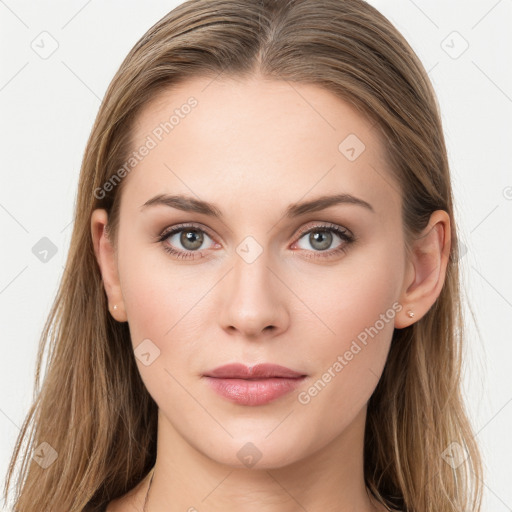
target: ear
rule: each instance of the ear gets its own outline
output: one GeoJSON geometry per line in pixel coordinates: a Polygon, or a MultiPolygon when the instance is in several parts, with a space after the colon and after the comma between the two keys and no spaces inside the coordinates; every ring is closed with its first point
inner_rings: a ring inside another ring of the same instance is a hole
{"type": "Polygon", "coordinates": [[[444,283],[451,245],[451,227],[450,218],[447,212],[443,210],[438,210],[432,213],[428,224],[419,237],[413,241],[410,259],[407,264],[407,270],[399,301],[404,307],[395,318],[395,328],[403,328],[409,326],[427,313],[441,292],[444,283]],[[409,311],[413,312],[414,316],[410,319],[409,311]]]}
{"type": "Polygon", "coordinates": [[[93,242],[95,255],[102,275],[103,282],[107,296],[109,305],[109,310],[114,319],[120,322],[126,322],[127,318],[118,274],[116,256],[113,244],[107,235],[106,228],[108,221],[108,215],[105,209],[97,209],[93,211],[91,218],[91,231],[93,242]],[[113,306],[117,306],[115,310],[113,306]]]}

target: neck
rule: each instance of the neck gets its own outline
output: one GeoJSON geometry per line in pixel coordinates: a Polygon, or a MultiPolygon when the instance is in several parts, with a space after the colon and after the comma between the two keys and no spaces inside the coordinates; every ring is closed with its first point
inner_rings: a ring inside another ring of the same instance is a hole
{"type": "Polygon", "coordinates": [[[192,446],[176,431],[163,415],[159,413],[157,459],[145,512],[199,512],[206,510],[213,512],[226,512],[242,510],[246,512],[295,512],[299,510],[345,512],[356,510],[360,512],[373,512],[385,509],[370,498],[364,482],[363,463],[363,439],[366,408],[353,421],[342,434],[320,449],[299,460],[286,464],[264,466],[264,457],[252,467],[237,467],[217,462],[192,446]]]}

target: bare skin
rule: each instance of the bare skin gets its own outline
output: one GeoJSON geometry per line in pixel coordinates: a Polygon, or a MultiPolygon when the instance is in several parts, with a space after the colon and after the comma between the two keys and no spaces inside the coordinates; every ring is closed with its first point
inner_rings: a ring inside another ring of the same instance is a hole
{"type": "MultiPolygon", "coordinates": [[[[134,350],[145,339],[161,352],[148,366],[136,359],[143,382],[159,407],[157,460],[146,512],[204,511],[285,512],[305,511],[370,512],[387,510],[368,496],[363,473],[364,430],[367,404],[382,373],[394,331],[420,319],[436,301],[444,282],[450,247],[450,221],[447,212],[435,211],[409,258],[406,254],[401,216],[402,196],[386,164],[384,144],[373,124],[348,104],[318,86],[261,80],[196,79],[164,92],[143,110],[134,128],[134,148],[138,148],[171,113],[193,95],[199,103],[127,175],[121,203],[117,253],[105,233],[106,211],[97,209],[91,217],[91,230],[111,313],[118,322],[128,321],[134,350]],[[207,386],[203,373],[230,362],[282,364],[307,376],[298,389],[264,405],[250,406],[230,402],[207,386]],[[187,212],[165,205],[141,206],[158,194],[181,194],[215,204],[224,216],[220,219],[201,212],[187,212]],[[350,194],[372,206],[346,202],[290,218],[283,215],[289,204],[335,194],[350,194]],[[249,468],[238,453],[255,445],[260,459],[249,468]],[[371,325],[378,330],[356,353],[353,345],[371,325]],[[181,223],[194,224],[158,242],[161,233],[181,223]],[[236,249],[240,247],[261,253],[250,263],[236,249]],[[327,228],[333,226],[349,232],[356,238],[352,243],[327,228]],[[163,250],[166,245],[188,256],[183,260],[163,250]],[[353,133],[348,153],[338,145],[353,133]],[[188,243],[182,232],[195,235],[188,243]],[[342,371],[334,363],[343,357],[342,371]],[[249,235],[251,246],[241,244],[249,235]],[[312,390],[320,379],[324,386],[312,390]]],[[[109,505],[108,512],[142,512],[150,475],[134,489],[109,505]]]]}

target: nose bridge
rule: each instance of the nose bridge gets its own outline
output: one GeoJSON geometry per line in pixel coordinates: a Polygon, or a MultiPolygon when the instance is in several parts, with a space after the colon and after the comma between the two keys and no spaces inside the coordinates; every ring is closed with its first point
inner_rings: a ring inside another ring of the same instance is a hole
{"type": "Polygon", "coordinates": [[[273,275],[275,271],[271,269],[272,264],[270,251],[264,247],[252,236],[247,236],[237,246],[233,255],[233,268],[230,276],[226,281],[223,292],[224,298],[222,320],[224,327],[235,328],[245,334],[256,335],[269,326],[282,328],[283,326],[285,308],[282,302],[282,295],[277,289],[279,280],[273,275]]]}
{"type": "Polygon", "coordinates": [[[259,294],[262,288],[268,289],[268,283],[270,271],[269,268],[270,252],[259,244],[256,246],[256,242],[249,240],[245,240],[236,249],[236,255],[234,258],[233,278],[235,287],[246,294],[247,292],[259,294]]]}

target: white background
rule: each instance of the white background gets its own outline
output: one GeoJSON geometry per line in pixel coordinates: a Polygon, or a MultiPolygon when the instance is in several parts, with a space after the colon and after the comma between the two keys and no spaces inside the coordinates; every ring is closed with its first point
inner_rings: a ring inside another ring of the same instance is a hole
{"type": "MultiPolygon", "coordinates": [[[[38,339],[62,274],[71,235],[73,207],[82,155],[103,94],[125,55],[150,26],[181,2],[72,0],[28,2],[0,0],[0,130],[1,152],[0,224],[1,228],[0,275],[1,352],[0,363],[0,471],[3,479],[19,428],[31,403],[38,339]],[[56,255],[45,264],[33,255],[32,248],[43,237],[47,237],[58,247],[56,255]],[[32,49],[46,30],[58,44],[57,50],[45,60],[32,49]]],[[[468,335],[464,387],[474,429],[484,455],[486,469],[484,511],[501,512],[512,511],[512,442],[510,438],[512,423],[512,341],[509,330],[512,317],[512,273],[509,260],[512,249],[512,149],[511,109],[512,0],[453,1],[403,0],[399,2],[376,0],[370,1],[396,25],[417,52],[429,74],[439,98],[453,178],[459,228],[468,251],[462,259],[465,290],[477,324],[468,309],[468,335]],[[454,58],[464,47],[464,39],[469,45],[466,51],[454,58]]]]}

